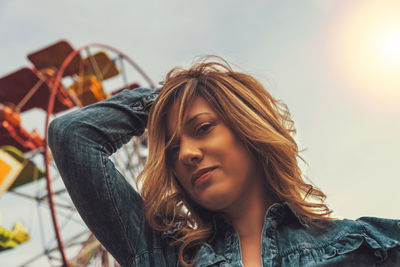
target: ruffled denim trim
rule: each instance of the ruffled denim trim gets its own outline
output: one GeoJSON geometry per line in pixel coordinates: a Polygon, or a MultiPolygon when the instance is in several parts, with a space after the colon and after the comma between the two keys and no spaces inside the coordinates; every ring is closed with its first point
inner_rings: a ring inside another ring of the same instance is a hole
{"type": "Polygon", "coordinates": [[[343,229],[337,232],[336,236],[332,239],[318,240],[301,243],[281,254],[282,259],[281,266],[378,266],[382,265],[387,266],[399,266],[400,260],[400,221],[382,219],[369,217],[365,217],[355,221],[345,220],[339,221],[338,228],[340,225],[343,229]]]}
{"type": "Polygon", "coordinates": [[[387,239],[387,242],[380,244],[372,237],[365,234],[347,234],[340,239],[329,245],[325,249],[326,255],[325,259],[330,259],[336,256],[350,253],[359,249],[361,246],[366,245],[373,251],[373,255],[376,256],[380,261],[376,263],[382,263],[387,259],[388,255],[388,251],[397,247],[400,249],[400,243],[393,239],[387,239]]]}

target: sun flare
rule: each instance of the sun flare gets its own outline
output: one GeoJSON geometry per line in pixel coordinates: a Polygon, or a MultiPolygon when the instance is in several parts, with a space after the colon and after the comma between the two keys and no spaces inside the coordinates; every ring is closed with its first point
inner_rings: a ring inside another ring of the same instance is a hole
{"type": "Polygon", "coordinates": [[[400,1],[385,1],[355,1],[347,5],[342,7],[341,15],[334,20],[333,27],[330,31],[330,44],[329,49],[334,68],[335,76],[341,81],[344,86],[348,88],[350,93],[355,95],[357,99],[363,98],[369,102],[383,106],[396,106],[400,107],[400,1]]]}
{"type": "Polygon", "coordinates": [[[388,72],[392,70],[391,68],[396,68],[400,67],[400,23],[397,25],[389,25],[381,30],[380,32],[375,33],[376,44],[375,51],[377,57],[377,61],[381,61],[383,66],[388,68],[388,72]]]}

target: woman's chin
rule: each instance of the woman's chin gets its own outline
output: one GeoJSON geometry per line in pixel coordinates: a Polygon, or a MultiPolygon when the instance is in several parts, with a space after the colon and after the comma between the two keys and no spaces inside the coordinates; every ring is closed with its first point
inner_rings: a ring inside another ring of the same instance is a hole
{"type": "Polygon", "coordinates": [[[211,190],[211,189],[205,192],[204,192],[200,195],[198,203],[204,208],[209,210],[216,211],[224,210],[225,208],[229,206],[232,201],[232,194],[226,190],[220,191],[222,190],[211,190]]]}

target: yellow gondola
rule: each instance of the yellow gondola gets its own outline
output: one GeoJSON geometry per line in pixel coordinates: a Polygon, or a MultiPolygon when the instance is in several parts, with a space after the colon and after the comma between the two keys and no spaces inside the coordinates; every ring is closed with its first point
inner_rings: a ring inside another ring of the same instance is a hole
{"type": "Polygon", "coordinates": [[[9,249],[14,248],[19,245],[30,240],[30,236],[28,232],[24,226],[20,223],[16,222],[13,227],[11,231],[1,226],[0,227],[0,252],[9,249]]]}
{"type": "Polygon", "coordinates": [[[85,65],[84,63],[85,68],[83,74],[83,76],[89,76],[93,75],[97,76],[98,79],[103,81],[113,77],[117,76],[120,72],[115,63],[108,55],[105,51],[100,51],[93,55],[91,55],[84,59],[85,65]]]}
{"type": "Polygon", "coordinates": [[[101,84],[95,76],[91,75],[92,76],[86,76],[82,77],[82,79],[77,81],[69,88],[70,94],[80,106],[86,106],[97,102],[105,99],[106,97],[101,84]]]}

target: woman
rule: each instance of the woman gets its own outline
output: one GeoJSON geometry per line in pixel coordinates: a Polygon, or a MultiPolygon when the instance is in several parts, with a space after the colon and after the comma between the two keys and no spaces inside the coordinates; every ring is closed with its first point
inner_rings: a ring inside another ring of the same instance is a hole
{"type": "Polygon", "coordinates": [[[49,143],[59,170],[73,201],[85,222],[100,241],[123,266],[367,266],[400,264],[400,221],[374,218],[361,218],[357,220],[335,220],[329,217],[331,212],[323,202],[326,195],[303,180],[297,162],[300,158],[298,148],[292,136],[295,130],[286,106],[275,99],[251,76],[233,71],[226,63],[201,61],[188,69],[172,69],[160,90],[138,89],[131,91],[126,90],[109,99],[70,113],[53,121],[49,128],[49,143]],[[109,160],[109,156],[135,135],[141,135],[147,125],[149,154],[144,169],[139,176],[140,195],[132,188],[109,160]]]}

